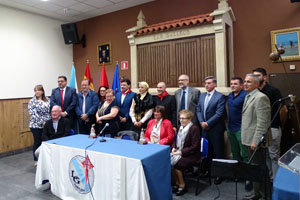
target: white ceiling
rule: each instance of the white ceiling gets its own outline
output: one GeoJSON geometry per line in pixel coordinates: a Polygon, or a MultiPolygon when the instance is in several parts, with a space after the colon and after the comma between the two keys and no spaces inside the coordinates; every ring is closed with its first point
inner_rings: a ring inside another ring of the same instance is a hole
{"type": "Polygon", "coordinates": [[[61,20],[67,22],[75,22],[90,18],[112,12],[120,10],[138,5],[149,2],[155,0],[50,0],[46,1],[38,0],[0,0],[0,5],[2,5],[22,10],[29,12],[46,16],[52,18],[61,20]]]}

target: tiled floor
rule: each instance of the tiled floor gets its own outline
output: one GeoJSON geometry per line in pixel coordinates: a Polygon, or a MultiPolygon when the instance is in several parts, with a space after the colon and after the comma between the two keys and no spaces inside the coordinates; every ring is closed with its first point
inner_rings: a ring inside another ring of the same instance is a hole
{"type": "MultiPolygon", "coordinates": [[[[60,199],[52,194],[50,190],[44,191],[40,191],[36,190],[34,185],[35,177],[35,169],[34,165],[31,151],[27,152],[21,153],[16,155],[5,157],[0,159],[0,200],[17,200],[21,199],[28,200],[55,200],[60,199]]],[[[218,191],[217,187],[213,183],[210,187],[207,180],[202,180],[200,185],[201,191],[199,195],[195,197],[195,181],[192,176],[187,176],[187,183],[189,187],[189,192],[182,196],[173,196],[173,200],[206,200],[213,199],[218,196],[218,191]]],[[[235,199],[235,183],[230,181],[225,181],[220,185],[218,186],[220,191],[220,200],[224,200],[226,199],[230,200],[235,199]]],[[[238,183],[238,199],[242,199],[242,197],[246,194],[243,183],[238,183]]]]}

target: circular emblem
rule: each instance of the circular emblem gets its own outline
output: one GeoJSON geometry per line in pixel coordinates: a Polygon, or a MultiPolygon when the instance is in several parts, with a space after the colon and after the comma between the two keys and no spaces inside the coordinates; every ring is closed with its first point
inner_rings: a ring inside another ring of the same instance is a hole
{"type": "Polygon", "coordinates": [[[90,161],[89,157],[87,156],[86,158],[82,156],[76,155],[78,156],[73,157],[70,162],[69,165],[69,177],[71,182],[73,186],[78,192],[82,194],[86,194],[90,192],[93,187],[94,183],[94,176],[93,165],[90,161]]]}

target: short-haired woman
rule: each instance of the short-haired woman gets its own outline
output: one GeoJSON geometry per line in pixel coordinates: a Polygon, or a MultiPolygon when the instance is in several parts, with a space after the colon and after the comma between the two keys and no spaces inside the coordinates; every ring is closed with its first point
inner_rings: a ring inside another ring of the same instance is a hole
{"type": "Polygon", "coordinates": [[[113,137],[117,136],[117,134],[119,130],[119,117],[118,115],[119,111],[119,107],[118,107],[116,102],[115,101],[114,92],[111,88],[106,90],[105,100],[101,105],[101,102],[100,102],[98,110],[96,114],[96,121],[99,126],[98,131],[102,130],[106,124],[107,123],[110,125],[105,129],[103,133],[104,135],[109,134],[113,137]]]}
{"type": "Polygon", "coordinates": [[[185,183],[183,176],[182,171],[191,167],[195,165],[199,162],[201,158],[200,147],[201,135],[200,131],[198,127],[192,123],[193,115],[192,111],[187,110],[183,110],[179,112],[179,118],[181,126],[180,127],[177,135],[176,142],[173,143],[171,149],[171,157],[172,173],[172,177],[177,184],[173,187],[173,192],[175,192],[177,196],[183,195],[187,191],[185,183]]]}
{"type": "Polygon", "coordinates": [[[145,137],[146,141],[152,143],[156,143],[166,145],[170,145],[173,143],[174,135],[174,131],[172,125],[172,123],[166,118],[164,106],[159,105],[154,108],[154,119],[150,120],[147,126],[147,128],[145,132],[145,137]]]}

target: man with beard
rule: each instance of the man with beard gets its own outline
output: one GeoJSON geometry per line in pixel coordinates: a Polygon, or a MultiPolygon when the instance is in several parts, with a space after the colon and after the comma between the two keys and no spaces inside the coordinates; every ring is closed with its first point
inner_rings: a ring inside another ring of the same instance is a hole
{"type": "Polygon", "coordinates": [[[179,76],[178,81],[179,89],[175,91],[175,96],[177,107],[177,119],[178,117],[178,113],[182,110],[187,109],[185,110],[189,110],[193,113],[194,117],[192,121],[195,125],[198,125],[198,122],[196,114],[196,107],[198,103],[198,100],[200,95],[200,91],[197,89],[190,87],[189,86],[189,76],[184,74],[179,76]]]}
{"type": "Polygon", "coordinates": [[[129,113],[132,102],[133,96],[134,98],[135,93],[131,91],[131,82],[130,80],[126,78],[122,78],[120,82],[121,82],[121,92],[119,92],[114,96],[116,96],[115,100],[117,104],[120,109],[119,111],[120,121],[120,131],[129,130],[130,130],[132,122],[129,113]]]}

